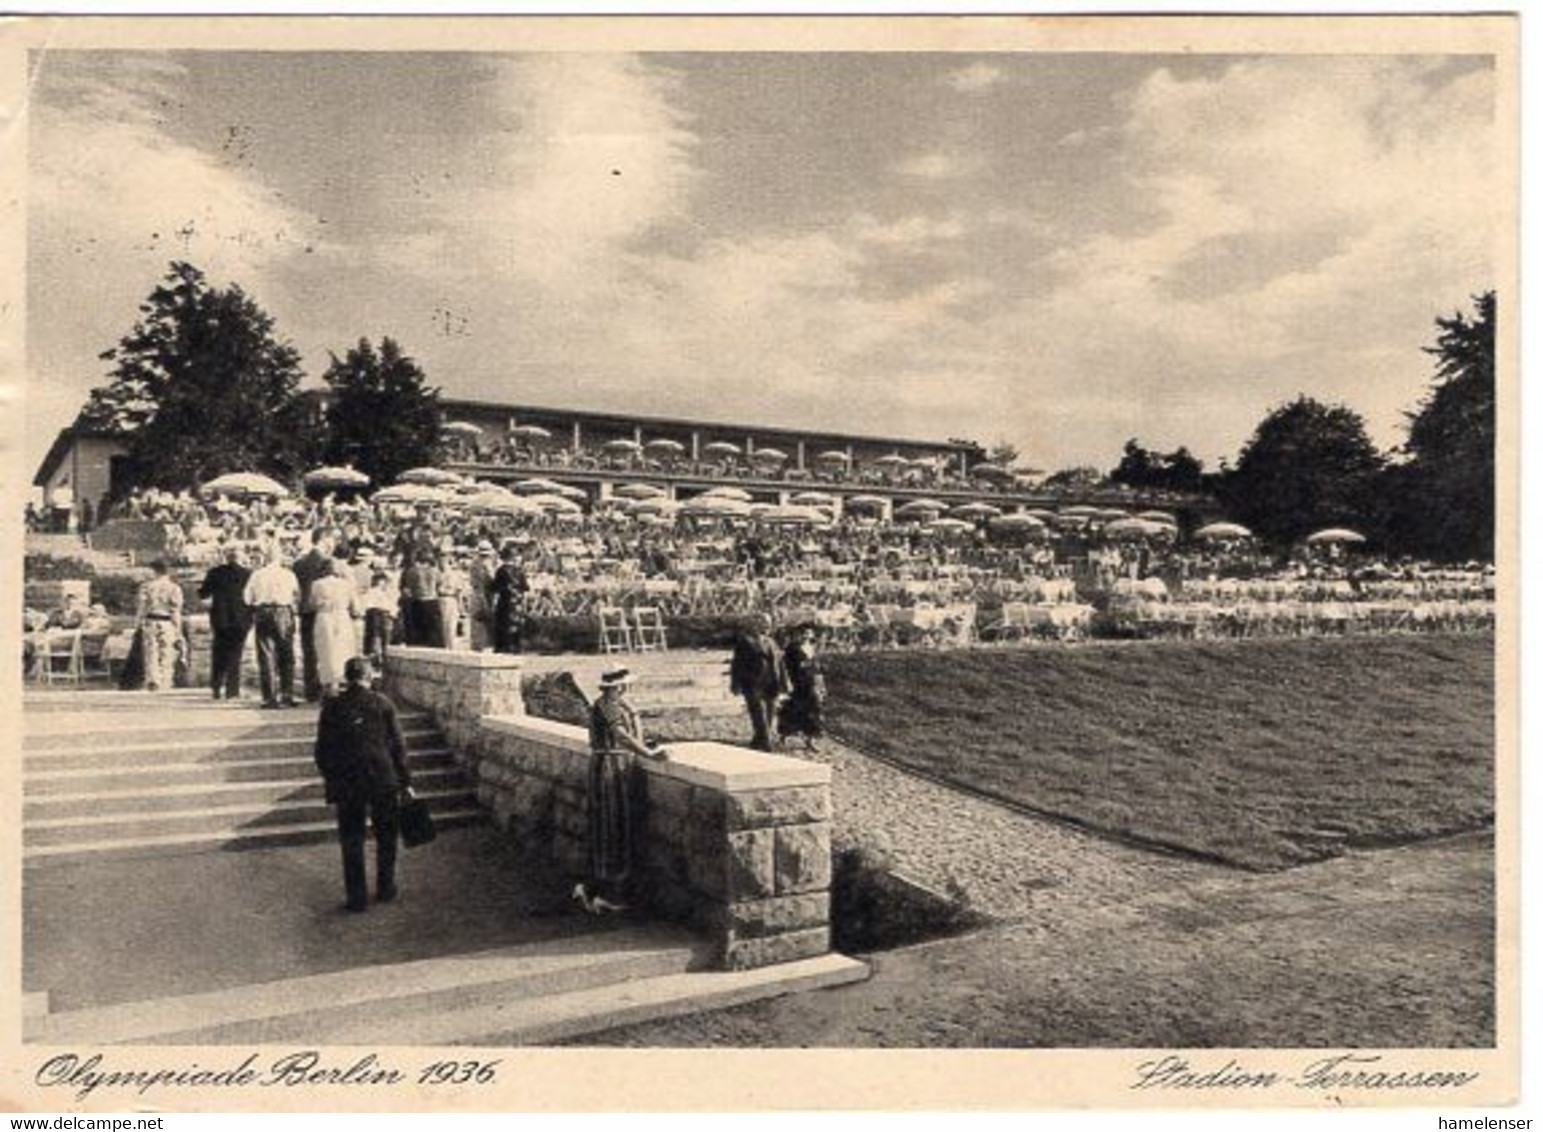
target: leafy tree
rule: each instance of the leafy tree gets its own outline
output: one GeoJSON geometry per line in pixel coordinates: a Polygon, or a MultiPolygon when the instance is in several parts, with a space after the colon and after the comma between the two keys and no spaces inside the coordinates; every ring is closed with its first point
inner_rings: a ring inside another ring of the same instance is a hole
{"type": "Polygon", "coordinates": [[[1265,539],[1281,544],[1294,542],[1314,530],[1331,524],[1366,528],[1376,516],[1375,496],[1384,460],[1367,435],[1363,418],[1345,406],[1331,406],[1303,396],[1267,415],[1240,454],[1238,461],[1222,482],[1223,494],[1233,514],[1265,539]]]}
{"type": "Polygon", "coordinates": [[[1150,488],[1190,492],[1200,491],[1203,485],[1203,465],[1183,446],[1170,453],[1161,453],[1144,449],[1136,438],[1126,441],[1121,462],[1110,475],[1110,481],[1136,488],[1150,488]]]}
{"type": "Polygon", "coordinates": [[[1010,468],[1014,466],[1020,457],[1020,450],[1014,445],[1004,439],[994,443],[986,452],[986,460],[991,463],[1010,468]]]}
{"type": "Polygon", "coordinates": [[[83,424],[115,432],[125,439],[128,461],[123,484],[182,490],[229,471],[260,471],[283,479],[292,478],[304,466],[315,438],[297,390],[301,375],[298,351],[275,337],[273,319],[238,287],[212,288],[196,266],[175,261],[164,279],[140,307],[141,321],[101,358],[114,363],[109,384],[93,390],[80,419],[83,424]]]}
{"type": "Polygon", "coordinates": [[[1091,466],[1079,466],[1057,471],[1045,479],[1042,486],[1054,489],[1091,489],[1102,485],[1105,481],[1105,477],[1099,469],[1091,466]]]}
{"type": "Polygon", "coordinates": [[[428,388],[423,370],[389,337],[382,339],[379,351],[365,338],[340,359],[334,354],[324,379],[331,393],[326,414],[328,433],[327,459],[348,464],[369,475],[376,484],[390,483],[406,468],[434,463],[439,457],[441,414],[438,388],[428,388]]]}
{"type": "Polygon", "coordinates": [[[1494,538],[1496,413],[1494,346],[1496,294],[1492,291],[1473,297],[1474,313],[1470,319],[1461,312],[1435,320],[1439,331],[1435,344],[1422,349],[1436,359],[1436,378],[1417,412],[1409,414],[1408,463],[1401,469],[1395,526],[1401,542],[1420,553],[1446,559],[1493,558],[1494,538]]]}

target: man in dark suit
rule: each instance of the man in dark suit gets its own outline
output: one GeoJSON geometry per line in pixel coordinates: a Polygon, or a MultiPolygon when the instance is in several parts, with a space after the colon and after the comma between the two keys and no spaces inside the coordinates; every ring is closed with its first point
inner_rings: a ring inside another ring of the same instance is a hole
{"type": "Polygon", "coordinates": [[[790,685],[781,649],[771,635],[769,621],[764,615],[757,615],[747,632],[743,633],[736,641],[730,667],[731,692],[745,698],[753,731],[751,747],[768,752],[772,750],[771,731],[778,699],[789,691],[790,685]]]}
{"type": "Polygon", "coordinates": [[[395,868],[398,832],[397,812],[400,793],[410,788],[405,739],[392,701],[369,687],[372,668],[364,657],[354,657],[345,662],[345,690],[325,700],[321,709],[314,757],[326,783],[326,801],[336,805],[348,912],[366,911],[365,827],[368,816],[376,844],[376,900],[383,903],[396,899],[395,868]]]}
{"type": "Polygon", "coordinates": [[[330,533],[318,528],[311,533],[312,548],[294,562],[292,569],[300,586],[300,630],[302,661],[302,677],[305,700],[314,702],[321,698],[321,684],[318,671],[315,642],[315,626],[316,616],[311,597],[311,586],[317,580],[331,575],[334,540],[330,533]]]}
{"type": "Polygon", "coordinates": [[[229,545],[224,552],[224,562],[208,571],[198,590],[198,596],[209,601],[209,620],[212,638],[211,651],[211,681],[214,699],[238,699],[240,695],[240,677],[244,644],[252,623],[252,611],[243,598],[250,571],[242,564],[240,548],[229,545]]]}

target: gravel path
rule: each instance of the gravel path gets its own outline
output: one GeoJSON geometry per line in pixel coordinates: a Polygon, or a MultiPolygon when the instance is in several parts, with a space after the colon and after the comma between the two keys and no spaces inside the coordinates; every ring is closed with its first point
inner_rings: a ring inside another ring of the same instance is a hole
{"type": "MultiPolygon", "coordinates": [[[[791,747],[786,754],[826,762],[834,768],[832,788],[837,841],[882,847],[899,873],[945,893],[955,886],[966,894],[972,908],[999,920],[1011,920],[1049,931],[1066,918],[1084,918],[1133,897],[1176,886],[1188,886],[1238,874],[1222,866],[1119,844],[1045,818],[1025,814],[923,779],[827,740],[815,754],[791,747]]],[[[745,727],[740,720],[693,720],[663,727],[667,735],[676,726],[680,736],[743,743],[745,727]]]]}

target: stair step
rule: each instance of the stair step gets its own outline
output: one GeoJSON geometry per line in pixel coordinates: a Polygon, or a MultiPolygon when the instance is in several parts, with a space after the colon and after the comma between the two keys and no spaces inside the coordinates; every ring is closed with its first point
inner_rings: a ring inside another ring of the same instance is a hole
{"type": "Polygon", "coordinates": [[[305,1042],[330,1044],[356,1033],[388,1034],[393,1042],[416,1041],[419,1021],[497,1002],[511,1006],[545,996],[569,994],[685,971],[694,959],[695,940],[675,930],[631,927],[503,949],[360,968],[172,998],[60,1013],[31,1021],[26,1040],[55,1044],[72,1042],[201,1045],[305,1042]]]}
{"type": "MultiPolygon", "coordinates": [[[[98,744],[141,744],[173,743],[244,735],[253,738],[314,738],[318,711],[312,704],[287,711],[272,712],[241,708],[195,710],[185,703],[167,704],[167,710],[153,714],[142,711],[101,711],[85,708],[75,712],[56,711],[24,714],[24,748],[30,752],[60,747],[88,747],[98,744]]],[[[398,713],[404,730],[432,730],[436,725],[431,716],[422,712],[398,713]]]]}
{"type": "MultiPolygon", "coordinates": [[[[87,840],[121,841],[164,836],[222,832],[232,836],[249,835],[273,828],[327,822],[334,817],[332,808],[320,798],[289,800],[263,803],[210,806],[152,813],[108,816],[74,816],[27,821],[23,828],[24,849],[65,845],[87,840]]],[[[418,796],[434,810],[451,810],[472,803],[474,796],[469,790],[420,791],[418,796]]]]}
{"type": "MultiPolygon", "coordinates": [[[[678,973],[511,1002],[489,1002],[411,1020],[409,1032],[414,1045],[533,1046],[564,1042],[624,1026],[726,1008],[787,994],[833,987],[861,981],[869,975],[865,964],[835,953],[746,971],[699,971],[678,973]]],[[[328,1033],[324,1040],[330,1044],[373,1044],[402,1039],[405,1027],[400,1023],[328,1033]]]]}
{"type": "MultiPolygon", "coordinates": [[[[95,768],[61,769],[50,767],[46,773],[34,771],[29,763],[23,786],[26,797],[35,797],[91,793],[226,782],[255,782],[285,779],[310,780],[319,776],[313,756],[309,753],[299,756],[232,761],[184,762],[105,770],[95,768]]],[[[456,765],[448,748],[408,751],[407,764],[415,773],[420,769],[448,769],[456,765]]]]}
{"type": "MultiPolygon", "coordinates": [[[[295,778],[243,782],[199,783],[182,785],[60,794],[26,799],[24,805],[24,822],[71,817],[105,818],[120,814],[149,813],[233,805],[255,805],[283,800],[322,799],[325,788],[324,783],[314,775],[310,780],[295,778]]],[[[422,771],[414,776],[414,786],[421,791],[440,791],[464,787],[464,776],[452,766],[440,769],[422,771]]]]}
{"type": "MultiPolygon", "coordinates": [[[[315,727],[302,735],[287,736],[148,742],[85,743],[24,749],[25,767],[34,768],[104,765],[117,766],[146,763],[186,761],[194,757],[212,760],[307,754],[314,750],[315,727]]],[[[444,739],[437,730],[421,729],[403,733],[409,749],[441,745],[444,739]]]]}
{"type": "MultiPolygon", "coordinates": [[[[215,851],[241,851],[323,841],[337,837],[336,820],[267,827],[259,831],[232,830],[108,839],[101,838],[70,844],[26,847],[23,852],[24,864],[29,865],[96,859],[103,855],[122,857],[158,857],[215,851]]],[[[435,825],[441,829],[484,823],[487,815],[479,807],[467,806],[434,814],[435,825]]]]}

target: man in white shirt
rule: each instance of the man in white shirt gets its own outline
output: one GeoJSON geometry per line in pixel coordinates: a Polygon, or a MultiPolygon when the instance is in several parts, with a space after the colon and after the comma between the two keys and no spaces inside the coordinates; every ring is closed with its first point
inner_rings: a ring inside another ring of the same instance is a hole
{"type": "Polygon", "coordinates": [[[264,708],[294,707],[294,642],[297,611],[300,599],[300,583],[275,548],[264,552],[264,562],[248,579],[244,592],[245,603],[253,610],[261,692],[264,708]]]}
{"type": "Polygon", "coordinates": [[[137,622],[143,646],[146,689],[153,692],[172,687],[177,645],[181,638],[182,626],[183,593],[180,585],[170,577],[169,567],[163,559],[154,563],[154,576],[139,589],[137,604],[137,622]]]}

